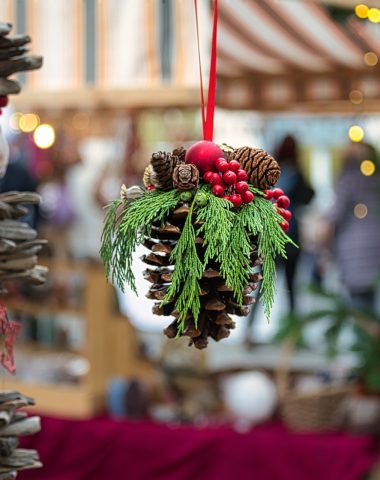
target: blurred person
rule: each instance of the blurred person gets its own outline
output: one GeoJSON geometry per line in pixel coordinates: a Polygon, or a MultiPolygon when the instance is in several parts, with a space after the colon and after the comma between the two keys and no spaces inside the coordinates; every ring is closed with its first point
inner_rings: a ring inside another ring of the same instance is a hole
{"type": "Polygon", "coordinates": [[[343,154],[343,168],[335,187],[335,203],[333,211],[330,217],[332,246],[340,273],[342,283],[349,293],[353,307],[374,310],[375,306],[376,282],[380,273],[380,257],[379,253],[380,237],[380,177],[378,173],[369,176],[363,175],[360,169],[361,162],[366,159],[374,160],[374,148],[366,144],[350,143],[346,148],[343,154]]]}
{"type": "MultiPolygon", "coordinates": [[[[292,213],[292,218],[290,222],[290,227],[287,233],[294,242],[299,246],[299,223],[298,218],[299,212],[299,208],[308,204],[314,196],[314,191],[307,183],[301,171],[299,164],[299,154],[297,142],[293,136],[287,134],[280,144],[277,150],[276,158],[281,168],[281,177],[275,186],[283,189],[286,195],[292,200],[289,209],[292,213]]],[[[302,251],[301,246],[297,248],[290,244],[286,244],[286,248],[287,260],[279,259],[279,266],[283,269],[285,274],[290,311],[292,312],[296,309],[295,286],[296,273],[299,259],[302,251]]],[[[256,308],[253,308],[248,318],[248,322],[246,334],[246,344],[252,343],[249,337],[251,328],[254,321],[255,312],[256,308]]]]}

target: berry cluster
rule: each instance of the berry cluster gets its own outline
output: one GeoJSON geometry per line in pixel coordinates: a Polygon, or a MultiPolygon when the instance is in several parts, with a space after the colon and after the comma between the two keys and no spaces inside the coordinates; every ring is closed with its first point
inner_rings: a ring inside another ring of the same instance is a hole
{"type": "Polygon", "coordinates": [[[265,198],[268,200],[274,200],[273,204],[276,208],[277,212],[282,216],[284,220],[280,224],[280,226],[286,233],[289,229],[289,222],[292,217],[291,211],[287,209],[290,205],[290,200],[288,196],[284,195],[284,191],[280,188],[276,188],[272,190],[265,190],[265,198]]]}
{"type": "Polygon", "coordinates": [[[218,171],[219,172],[207,171],[205,172],[203,177],[204,181],[212,186],[212,191],[215,196],[228,200],[236,207],[240,207],[244,203],[250,203],[254,198],[253,193],[249,191],[249,187],[247,181],[248,177],[246,171],[240,168],[240,163],[235,160],[228,162],[225,158],[221,157],[216,160],[215,165],[218,171]]]}

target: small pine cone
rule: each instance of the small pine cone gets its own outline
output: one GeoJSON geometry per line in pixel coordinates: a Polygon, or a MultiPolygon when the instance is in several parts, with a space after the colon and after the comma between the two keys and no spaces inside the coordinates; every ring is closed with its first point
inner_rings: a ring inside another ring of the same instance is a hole
{"type": "Polygon", "coordinates": [[[175,148],[172,153],[172,156],[177,158],[176,165],[180,163],[185,163],[185,159],[186,151],[182,146],[175,148]]]}
{"type": "Polygon", "coordinates": [[[164,190],[169,190],[173,188],[172,176],[175,164],[176,164],[177,158],[172,156],[172,154],[167,152],[157,152],[152,155],[151,161],[152,171],[151,180],[153,185],[157,188],[164,190]]]}
{"type": "Polygon", "coordinates": [[[266,152],[261,149],[246,147],[242,147],[235,150],[231,156],[230,160],[237,160],[240,164],[242,169],[246,171],[248,175],[248,181],[255,187],[264,190],[273,186],[277,181],[281,173],[280,168],[276,160],[266,152]]]}
{"type": "Polygon", "coordinates": [[[191,164],[179,164],[174,168],[173,175],[173,186],[179,190],[191,190],[197,188],[199,181],[199,172],[196,166],[191,164]]]}
{"type": "Polygon", "coordinates": [[[224,152],[225,157],[228,161],[231,160],[231,155],[233,154],[234,150],[234,148],[224,143],[220,145],[221,150],[224,152]]]}
{"type": "Polygon", "coordinates": [[[147,187],[153,185],[152,182],[151,178],[152,174],[152,167],[150,164],[144,169],[143,180],[144,185],[147,189],[147,187]]]}

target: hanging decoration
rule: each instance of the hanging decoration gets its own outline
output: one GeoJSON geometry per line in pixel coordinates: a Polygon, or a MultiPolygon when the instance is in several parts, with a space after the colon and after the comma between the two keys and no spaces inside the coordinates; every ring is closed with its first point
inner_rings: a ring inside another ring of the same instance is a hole
{"type": "MultiPolygon", "coordinates": [[[[213,123],[215,105],[217,18],[218,4],[215,0],[214,10],[208,102],[206,108],[203,92],[201,67],[201,108],[204,138],[187,149],[180,147],[171,152],[154,153],[144,173],[144,190],[139,187],[122,188],[121,198],[108,205],[102,237],[101,256],[105,265],[106,275],[123,289],[126,284],[137,293],[132,265],[132,255],[138,245],[143,245],[150,251],[141,258],[148,266],[143,276],[151,285],[146,297],[155,300],[152,313],[175,318],[163,332],[170,338],[189,336],[189,344],[201,349],[207,346],[209,336],[217,341],[228,336],[236,324],[230,315],[246,316],[255,300],[251,293],[258,288],[268,319],[275,296],[276,255],[286,257],[285,245],[292,242],[286,234],[290,217],[288,197],[279,189],[272,189],[280,175],[280,169],[275,159],[261,149],[249,147],[235,148],[213,143],[213,123]]],[[[199,43],[197,4],[195,0],[198,49],[199,43]]]]}

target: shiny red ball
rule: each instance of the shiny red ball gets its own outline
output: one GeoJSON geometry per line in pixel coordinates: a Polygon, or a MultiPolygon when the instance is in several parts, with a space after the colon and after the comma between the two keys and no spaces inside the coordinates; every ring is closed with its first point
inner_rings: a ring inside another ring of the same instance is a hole
{"type": "Polygon", "coordinates": [[[283,190],[279,188],[276,188],[272,190],[272,198],[278,199],[279,197],[284,195],[284,191],[283,190]]]}
{"type": "Polygon", "coordinates": [[[222,183],[222,179],[219,173],[212,173],[212,177],[210,178],[209,183],[212,185],[217,185],[222,183]]]}
{"type": "Polygon", "coordinates": [[[221,185],[217,184],[215,185],[213,185],[212,190],[213,194],[218,197],[220,197],[224,196],[224,189],[221,185]]]}
{"type": "Polygon", "coordinates": [[[247,203],[245,204],[252,202],[254,199],[254,194],[250,191],[246,191],[241,194],[241,195],[243,203],[247,203]]]}
{"type": "Polygon", "coordinates": [[[218,171],[224,173],[229,170],[228,162],[223,158],[221,157],[216,160],[215,164],[218,171]]]}
{"type": "Polygon", "coordinates": [[[232,196],[231,194],[230,200],[233,204],[236,208],[237,207],[241,206],[242,202],[242,198],[241,195],[237,194],[233,194],[232,196]]]}
{"type": "Polygon", "coordinates": [[[239,169],[236,173],[237,177],[237,181],[247,181],[248,179],[248,175],[246,171],[242,169],[239,169]]]}
{"type": "Polygon", "coordinates": [[[232,172],[237,172],[240,168],[240,164],[239,162],[235,160],[231,160],[228,165],[229,165],[229,170],[234,171],[232,172]]]}
{"type": "Polygon", "coordinates": [[[264,198],[268,200],[272,199],[273,197],[273,190],[268,189],[263,193],[265,193],[264,198]]]}
{"type": "Polygon", "coordinates": [[[288,221],[284,219],[279,225],[280,225],[281,229],[285,232],[287,232],[289,229],[289,223],[288,221]]]}
{"type": "Polygon", "coordinates": [[[233,173],[235,172],[229,170],[223,174],[223,179],[226,184],[231,185],[235,184],[236,182],[237,176],[236,178],[236,173],[233,173]]]}
{"type": "Polygon", "coordinates": [[[285,220],[290,221],[292,217],[292,212],[289,210],[285,210],[287,209],[283,210],[281,214],[285,220]]]}
{"type": "Polygon", "coordinates": [[[280,208],[285,208],[289,207],[290,203],[290,201],[289,197],[285,196],[286,195],[282,195],[277,199],[277,203],[280,208]]]}
{"type": "Polygon", "coordinates": [[[248,183],[244,181],[241,181],[236,183],[235,188],[236,192],[241,194],[248,191],[248,183]]]}
{"type": "Polygon", "coordinates": [[[211,179],[213,178],[214,172],[210,171],[206,171],[203,176],[203,180],[207,183],[210,183],[211,179]]]}
{"type": "Polygon", "coordinates": [[[186,151],[185,162],[196,165],[199,170],[203,173],[209,170],[215,170],[216,168],[215,163],[217,159],[224,156],[223,152],[219,146],[212,142],[203,140],[205,141],[200,141],[194,144],[186,151]]]}

